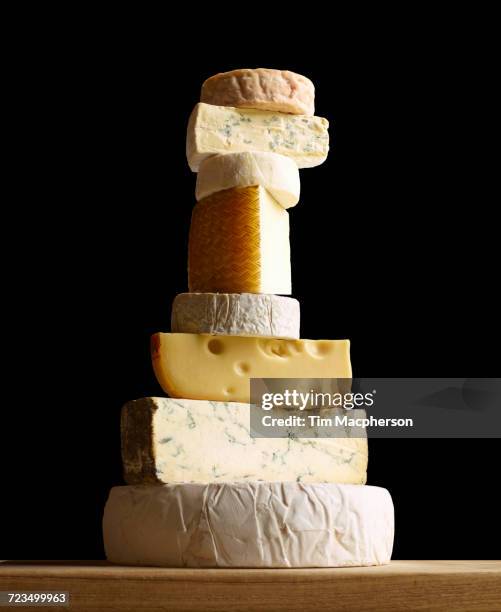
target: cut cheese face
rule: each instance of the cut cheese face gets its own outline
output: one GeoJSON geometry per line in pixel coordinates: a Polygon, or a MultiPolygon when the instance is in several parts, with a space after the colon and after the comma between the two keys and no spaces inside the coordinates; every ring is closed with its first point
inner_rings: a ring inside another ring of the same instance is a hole
{"type": "Polygon", "coordinates": [[[115,487],[111,491],[105,508],[103,521],[104,543],[107,560],[119,564],[163,566],[167,567],[284,568],[373,566],[390,563],[394,533],[394,510],[391,497],[387,490],[380,487],[343,484],[263,483],[242,483],[184,484],[180,485],[115,487]]]}
{"type": "Polygon", "coordinates": [[[291,279],[288,213],[273,199],[263,187],[243,187],[230,189],[216,193],[198,202],[193,210],[189,238],[188,273],[190,292],[291,294],[291,279]]]}
{"type": "Polygon", "coordinates": [[[314,115],[314,86],[310,79],[294,72],[272,69],[258,68],[256,69],[240,69],[214,75],[203,83],[201,91],[201,101],[210,104],[225,106],[252,108],[275,111],[286,113],[310,115],[314,115]]]}
{"type": "Polygon", "coordinates": [[[330,482],[363,484],[366,480],[368,453],[367,439],[358,437],[361,429],[340,428],[337,438],[253,438],[250,434],[250,404],[165,398],[146,398],[127,403],[122,410],[121,426],[124,479],[129,484],[150,484],[184,482],[206,483],[215,482],[267,481],[276,482],[292,481],[301,482],[330,482]]]}
{"type": "Polygon", "coordinates": [[[249,378],[352,378],[348,340],[291,340],[238,336],[215,336],[204,334],[157,333],[152,338],[152,362],[157,379],[164,391],[171,397],[220,401],[249,402],[249,378]]]}
{"type": "Polygon", "coordinates": [[[188,123],[186,151],[189,165],[192,171],[198,172],[201,162],[211,155],[234,152],[256,151],[271,152],[287,156],[294,160],[299,169],[317,166],[324,162],[329,151],[328,121],[320,117],[300,115],[292,115],[276,112],[248,109],[243,109],[199,103],[194,109],[188,123]]]}
{"type": "Polygon", "coordinates": [[[177,295],[172,306],[171,332],[190,333],[204,333],[222,335],[270,336],[294,339],[299,338],[300,326],[300,309],[299,302],[293,298],[268,294],[234,293],[230,294],[222,293],[185,293],[177,295]]]}
{"type": "Polygon", "coordinates": [[[278,203],[286,209],[298,204],[300,192],[300,184],[299,171],[295,162],[290,158],[273,153],[263,152],[242,152],[210,156],[202,162],[197,176],[196,191],[196,197],[197,201],[220,191],[234,187],[263,186],[278,203]]]}

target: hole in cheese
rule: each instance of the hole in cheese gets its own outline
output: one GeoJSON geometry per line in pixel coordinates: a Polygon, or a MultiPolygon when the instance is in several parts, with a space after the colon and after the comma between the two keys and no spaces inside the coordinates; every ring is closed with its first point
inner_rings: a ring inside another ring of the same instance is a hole
{"type": "Polygon", "coordinates": [[[268,357],[272,357],[286,358],[292,355],[288,341],[284,340],[266,339],[258,342],[258,346],[262,353],[268,357]]]}
{"type": "Polygon", "coordinates": [[[248,363],[244,362],[240,362],[236,363],[234,368],[236,373],[241,376],[243,376],[250,371],[250,366],[248,363]]]}
{"type": "Polygon", "coordinates": [[[209,352],[215,355],[218,355],[224,352],[224,347],[223,342],[217,339],[212,339],[208,342],[207,347],[209,351],[209,352]]]}
{"type": "Polygon", "coordinates": [[[331,353],[332,349],[332,345],[328,342],[317,341],[313,342],[309,342],[305,343],[305,346],[307,353],[314,357],[318,358],[322,358],[331,353]]]}

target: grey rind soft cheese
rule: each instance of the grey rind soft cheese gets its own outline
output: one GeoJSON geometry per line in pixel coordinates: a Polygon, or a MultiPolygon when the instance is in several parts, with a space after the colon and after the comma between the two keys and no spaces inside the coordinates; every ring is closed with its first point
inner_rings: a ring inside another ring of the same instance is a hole
{"type": "Polygon", "coordinates": [[[274,481],[327,482],[365,484],[368,459],[368,445],[364,430],[339,427],[339,438],[264,438],[250,437],[250,405],[243,403],[167,398],[145,398],[129,402],[123,407],[121,420],[122,454],[125,481],[129,484],[192,483],[259,481],[274,481]]]}
{"type": "Polygon", "coordinates": [[[300,311],[299,302],[292,298],[269,294],[231,293],[184,293],[178,295],[173,302],[171,324],[172,332],[189,333],[204,333],[225,335],[270,336],[293,339],[298,339],[300,335],[300,311]]]}
{"type": "Polygon", "coordinates": [[[359,485],[248,482],[244,483],[218,483],[202,485],[126,486],[112,488],[104,512],[103,526],[105,551],[108,560],[116,564],[176,567],[207,567],[285,568],[371,566],[390,563],[394,532],[394,511],[390,494],[383,488],[359,485]]]}

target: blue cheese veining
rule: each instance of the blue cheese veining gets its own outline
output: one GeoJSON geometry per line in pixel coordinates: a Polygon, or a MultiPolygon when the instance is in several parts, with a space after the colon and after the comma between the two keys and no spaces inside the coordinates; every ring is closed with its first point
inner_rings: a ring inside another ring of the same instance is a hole
{"type": "Polygon", "coordinates": [[[252,438],[249,429],[249,404],[166,398],[146,398],[127,403],[122,410],[122,451],[125,479],[128,484],[163,483],[195,483],[261,481],[282,482],[287,481],[308,482],[365,483],[368,456],[367,439],[351,437],[348,429],[345,438],[291,439],[252,438]]]}
{"type": "Polygon", "coordinates": [[[314,116],[290,115],[276,112],[251,109],[242,109],[199,103],[195,107],[191,115],[188,126],[186,147],[188,162],[192,171],[197,172],[202,161],[212,155],[232,152],[259,151],[276,153],[292,158],[299,168],[314,167],[324,162],[329,151],[328,121],[324,118],[314,116]]]}

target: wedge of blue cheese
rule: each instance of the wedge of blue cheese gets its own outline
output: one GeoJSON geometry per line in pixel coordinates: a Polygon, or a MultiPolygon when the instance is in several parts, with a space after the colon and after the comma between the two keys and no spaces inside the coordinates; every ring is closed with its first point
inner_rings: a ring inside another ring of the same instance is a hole
{"type": "Polygon", "coordinates": [[[329,148],[328,121],[321,117],[301,115],[293,115],[277,112],[221,106],[200,103],[195,106],[189,120],[187,134],[186,152],[189,165],[192,171],[198,172],[201,162],[212,155],[234,152],[272,152],[292,158],[296,163],[298,168],[316,167],[325,161],[329,148]]]}
{"type": "Polygon", "coordinates": [[[164,398],[145,398],[127,403],[122,410],[121,424],[123,465],[125,481],[129,484],[188,483],[267,481],[323,482],[365,484],[369,448],[366,438],[351,438],[349,428],[344,432],[345,438],[252,438],[250,434],[249,404],[240,403],[164,398]]]}

